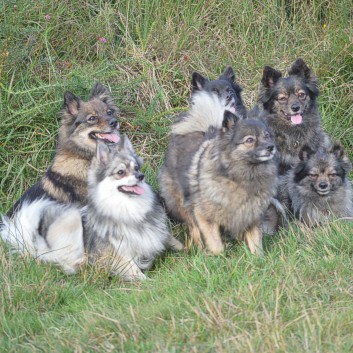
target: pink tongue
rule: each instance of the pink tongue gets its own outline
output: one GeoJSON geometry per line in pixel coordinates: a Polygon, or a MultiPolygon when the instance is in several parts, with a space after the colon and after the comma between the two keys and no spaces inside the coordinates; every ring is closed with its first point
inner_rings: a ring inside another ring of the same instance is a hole
{"type": "Polygon", "coordinates": [[[235,107],[233,106],[230,107],[225,110],[227,110],[234,114],[236,113],[235,107]]]}
{"type": "Polygon", "coordinates": [[[119,143],[117,142],[121,139],[120,138],[118,135],[114,134],[102,134],[101,132],[100,136],[105,139],[109,141],[115,143],[119,143]]]}
{"type": "Polygon", "coordinates": [[[144,189],[140,186],[137,185],[133,186],[125,186],[123,187],[126,191],[134,193],[138,195],[142,195],[144,193],[144,189]]]}
{"type": "Polygon", "coordinates": [[[295,115],[292,115],[291,118],[291,122],[294,124],[301,124],[302,122],[302,116],[299,114],[295,115]]]}

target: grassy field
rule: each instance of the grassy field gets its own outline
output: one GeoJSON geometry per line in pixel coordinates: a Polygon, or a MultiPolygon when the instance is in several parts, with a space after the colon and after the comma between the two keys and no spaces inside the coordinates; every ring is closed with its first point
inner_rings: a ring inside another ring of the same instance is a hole
{"type": "MultiPolygon", "coordinates": [[[[57,113],[62,108],[64,91],[69,90],[86,99],[92,86],[97,81],[108,86],[121,112],[121,130],[129,135],[137,151],[145,160],[145,175],[157,190],[156,174],[162,162],[172,116],[187,108],[192,71],[197,71],[213,79],[229,64],[235,69],[247,108],[254,106],[264,64],[284,71],[298,57],[302,57],[319,78],[321,92],[319,105],[324,127],[334,140],[341,140],[353,161],[353,8],[350,0],[204,1],[139,0],[103,1],[74,0],[54,1],[0,0],[0,212],[4,212],[43,174],[53,157],[59,122],[57,113]]],[[[196,250],[186,253],[168,253],[158,260],[145,283],[125,284],[101,271],[87,267],[80,274],[68,277],[57,268],[41,264],[30,258],[11,253],[0,244],[0,352],[352,352],[353,346],[353,223],[334,222],[312,231],[294,224],[274,238],[265,238],[265,258],[251,256],[243,244],[228,244],[224,256],[208,257],[196,250]]],[[[170,224],[176,237],[185,239],[185,228],[176,224],[170,224]]]]}

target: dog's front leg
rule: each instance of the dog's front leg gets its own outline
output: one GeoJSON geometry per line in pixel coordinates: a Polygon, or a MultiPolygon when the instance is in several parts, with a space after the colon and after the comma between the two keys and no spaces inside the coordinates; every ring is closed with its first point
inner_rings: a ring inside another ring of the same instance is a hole
{"type": "Polygon", "coordinates": [[[211,222],[206,219],[205,218],[202,213],[199,209],[195,208],[194,213],[197,224],[203,236],[203,239],[207,250],[211,252],[214,255],[218,255],[223,252],[224,248],[221,238],[219,227],[220,226],[216,223],[211,222]]]}
{"type": "Polygon", "coordinates": [[[260,225],[259,224],[255,224],[251,226],[245,231],[245,240],[252,254],[263,255],[262,238],[262,230],[260,225]]]}

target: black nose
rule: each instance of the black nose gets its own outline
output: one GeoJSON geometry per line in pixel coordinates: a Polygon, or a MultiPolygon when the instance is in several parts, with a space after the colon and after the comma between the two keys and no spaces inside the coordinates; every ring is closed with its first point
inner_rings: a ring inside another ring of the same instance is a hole
{"type": "Polygon", "coordinates": [[[268,151],[271,152],[274,150],[274,145],[268,145],[267,148],[268,151]]]}
{"type": "Polygon", "coordinates": [[[142,181],[144,178],[144,174],[140,173],[136,173],[135,176],[139,181],[142,181]]]}
{"type": "Polygon", "coordinates": [[[293,112],[298,112],[300,109],[300,105],[296,103],[292,105],[291,108],[293,112]]]}
{"type": "Polygon", "coordinates": [[[115,128],[116,126],[117,128],[118,123],[116,119],[115,118],[111,118],[113,119],[110,119],[108,123],[109,125],[110,126],[115,128]]]}
{"type": "Polygon", "coordinates": [[[328,187],[328,183],[326,182],[320,182],[319,184],[319,188],[324,190],[325,189],[328,187]]]}

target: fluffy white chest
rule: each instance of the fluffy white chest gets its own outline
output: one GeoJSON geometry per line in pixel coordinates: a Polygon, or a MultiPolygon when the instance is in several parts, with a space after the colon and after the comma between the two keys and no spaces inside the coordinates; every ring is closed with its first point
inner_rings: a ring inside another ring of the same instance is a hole
{"type": "Polygon", "coordinates": [[[144,189],[144,193],[141,195],[131,195],[119,191],[116,182],[108,179],[104,179],[95,190],[92,198],[96,208],[103,214],[116,220],[117,222],[130,224],[132,222],[138,222],[143,220],[146,214],[152,210],[154,196],[152,191],[148,184],[144,183],[141,183],[144,189]]]}

